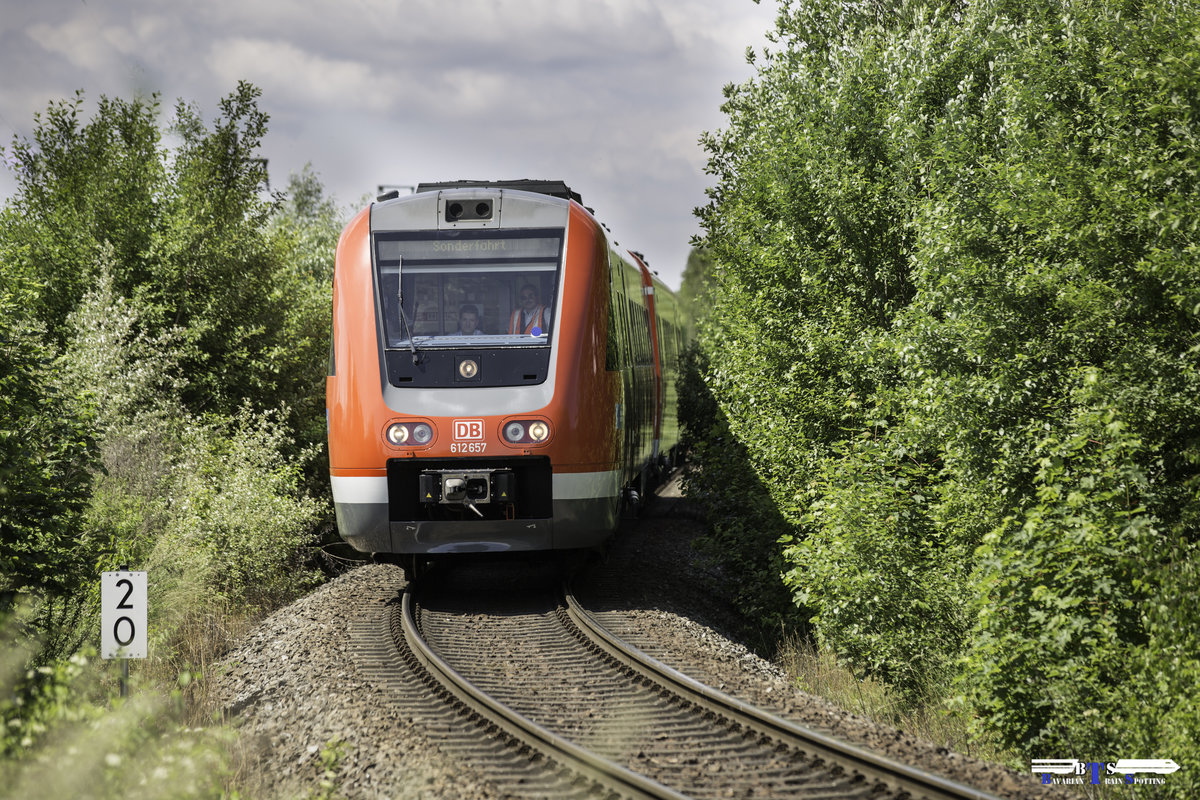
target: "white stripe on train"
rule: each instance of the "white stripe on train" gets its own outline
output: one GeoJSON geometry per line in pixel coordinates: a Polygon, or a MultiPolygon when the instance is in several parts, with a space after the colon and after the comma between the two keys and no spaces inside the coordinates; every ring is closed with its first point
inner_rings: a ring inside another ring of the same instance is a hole
{"type": "MultiPolygon", "coordinates": [[[[583,473],[566,473],[553,475],[553,497],[557,500],[587,499],[618,496],[620,487],[620,472],[615,470],[583,473]]],[[[331,476],[332,495],[335,503],[360,504],[384,504],[388,502],[387,477],[363,477],[331,476]]]]}

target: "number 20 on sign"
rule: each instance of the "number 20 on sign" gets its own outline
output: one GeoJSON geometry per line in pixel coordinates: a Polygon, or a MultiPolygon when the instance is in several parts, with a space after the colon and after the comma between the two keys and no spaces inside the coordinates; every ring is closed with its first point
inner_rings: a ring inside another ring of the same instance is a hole
{"type": "Polygon", "coordinates": [[[101,656],[105,659],[124,658],[146,658],[147,644],[147,573],[143,571],[102,572],[101,601],[101,656]]]}

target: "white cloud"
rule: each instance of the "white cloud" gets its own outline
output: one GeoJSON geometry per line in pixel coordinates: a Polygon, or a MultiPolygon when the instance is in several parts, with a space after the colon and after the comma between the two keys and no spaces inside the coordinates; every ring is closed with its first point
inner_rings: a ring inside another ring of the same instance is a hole
{"type": "Polygon", "coordinates": [[[33,25],[28,31],[28,36],[50,54],[64,57],[69,63],[86,71],[104,70],[119,62],[120,55],[132,49],[132,35],[120,27],[101,24],[94,14],[85,14],[58,25],[43,23],[33,25]]]}
{"type": "Polygon", "coordinates": [[[376,111],[386,109],[396,89],[394,79],[376,74],[369,64],[359,61],[327,58],[317,53],[307,51],[289,42],[254,38],[235,37],[214,42],[209,49],[205,61],[210,71],[220,84],[232,87],[240,80],[247,80],[262,89],[264,94],[284,103],[309,108],[315,113],[344,108],[360,108],[376,111]]]}
{"type": "MultiPolygon", "coordinates": [[[[158,0],[0,0],[0,72],[10,77],[0,98],[0,143],[32,132],[32,115],[82,87],[92,103],[102,94],[128,96],[131,91],[160,91],[168,109],[177,97],[196,104],[207,117],[241,79],[262,88],[260,107],[272,117],[263,147],[276,187],[310,161],[333,194],[350,203],[379,184],[462,178],[562,177],[668,276],[681,271],[695,223],[690,209],[704,202],[704,155],[696,143],[701,131],[721,126],[721,85],[749,76],[742,54],[769,26],[775,10],[743,0],[208,0],[201,4],[166,4],[158,0]]],[[[12,186],[0,174],[0,194],[12,186]]]]}

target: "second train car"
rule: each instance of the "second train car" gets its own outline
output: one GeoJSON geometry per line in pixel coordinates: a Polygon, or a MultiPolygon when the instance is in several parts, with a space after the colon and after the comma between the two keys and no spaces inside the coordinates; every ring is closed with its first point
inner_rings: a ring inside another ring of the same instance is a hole
{"type": "Polygon", "coordinates": [[[674,459],[678,445],[675,386],[685,330],[676,298],[636,253],[623,251],[565,183],[526,181],[422,184],[411,196],[383,196],[347,224],[337,247],[333,294],[333,337],[327,386],[330,474],[339,532],[358,551],[407,557],[411,564],[438,554],[587,548],[601,544],[616,529],[623,507],[645,493],[654,474],[674,459]]]}

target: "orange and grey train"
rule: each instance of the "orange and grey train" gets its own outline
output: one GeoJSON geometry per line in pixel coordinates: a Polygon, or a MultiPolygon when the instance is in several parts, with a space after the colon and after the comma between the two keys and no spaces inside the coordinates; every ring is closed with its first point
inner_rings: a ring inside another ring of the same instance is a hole
{"type": "Polygon", "coordinates": [[[646,493],[648,481],[675,458],[678,445],[675,384],[685,331],[675,297],[635,253],[622,251],[575,193],[559,181],[423,183],[411,196],[383,196],[348,224],[337,247],[333,294],[333,339],[327,390],[330,474],[339,532],[355,549],[418,564],[438,554],[589,548],[603,543],[616,529],[623,507],[646,493]]]}

